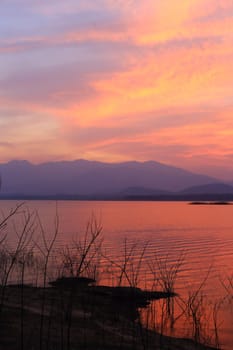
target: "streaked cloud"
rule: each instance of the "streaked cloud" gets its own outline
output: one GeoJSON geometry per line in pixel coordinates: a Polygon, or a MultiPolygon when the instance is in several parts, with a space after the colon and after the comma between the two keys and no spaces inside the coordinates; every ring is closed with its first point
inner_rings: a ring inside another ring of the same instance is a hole
{"type": "Polygon", "coordinates": [[[9,0],[1,2],[0,41],[0,126],[4,133],[0,146],[0,161],[16,158],[26,158],[35,162],[52,159],[63,159],[85,158],[112,161],[135,159],[145,160],[152,159],[219,176],[222,168],[228,178],[233,177],[233,167],[228,160],[232,156],[233,112],[233,2],[228,0],[189,0],[182,4],[177,0],[154,1],[130,0],[63,1],[59,0],[47,2],[23,0],[9,0]]]}

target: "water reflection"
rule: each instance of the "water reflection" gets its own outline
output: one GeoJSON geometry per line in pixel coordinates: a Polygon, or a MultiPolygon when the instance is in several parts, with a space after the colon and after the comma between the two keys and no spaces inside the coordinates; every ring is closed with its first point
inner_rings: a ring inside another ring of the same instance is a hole
{"type": "MultiPolygon", "coordinates": [[[[59,220],[59,234],[56,242],[57,248],[70,244],[75,237],[81,237],[84,231],[88,220],[93,213],[103,226],[104,242],[103,249],[107,258],[102,266],[101,283],[119,283],[119,270],[117,273],[117,266],[111,266],[110,261],[116,261],[121,267],[127,252],[128,256],[131,249],[129,266],[132,274],[134,265],[134,275],[138,272],[137,281],[133,277],[133,282],[142,288],[151,289],[157,281],[150,268],[155,260],[165,261],[168,271],[182,255],[184,258],[175,282],[175,291],[181,296],[174,305],[175,319],[179,316],[184,308],[181,299],[188,300],[206,278],[208,276],[195,303],[200,303],[201,311],[213,333],[213,313],[214,305],[225,297],[218,315],[218,319],[220,331],[220,340],[231,350],[233,346],[232,326],[233,322],[232,303],[228,296],[232,289],[227,293],[224,283],[232,273],[233,249],[233,206],[190,206],[186,203],[130,202],[80,202],[64,201],[57,204],[59,220]],[[142,258],[141,253],[146,243],[146,248],[142,258]],[[139,271],[135,270],[141,260],[139,271]],[[126,242],[128,251],[125,249],[126,242]]],[[[44,227],[48,240],[52,237],[54,229],[54,220],[56,213],[56,206],[54,202],[45,201],[31,202],[26,203],[30,210],[38,212],[44,227]]],[[[153,307],[158,309],[151,310],[151,315],[143,316],[152,327],[161,327],[161,311],[167,306],[163,304],[161,310],[154,302],[153,307]],[[152,321],[156,314],[156,321],[152,321]]],[[[187,331],[187,317],[179,317],[171,329],[175,334],[187,331]]],[[[0,201],[0,208],[6,212],[16,204],[12,201],[0,201]]],[[[9,243],[14,244],[14,235],[12,235],[12,227],[7,227],[9,243]]],[[[163,332],[171,320],[164,320],[163,332]]],[[[206,328],[206,338],[208,333],[206,328]]]]}

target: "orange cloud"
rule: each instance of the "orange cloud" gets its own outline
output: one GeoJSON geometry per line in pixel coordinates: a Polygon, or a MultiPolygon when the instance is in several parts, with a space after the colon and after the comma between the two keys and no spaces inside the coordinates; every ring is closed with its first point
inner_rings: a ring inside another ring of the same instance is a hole
{"type": "Polygon", "coordinates": [[[43,145],[47,139],[51,158],[70,158],[85,157],[94,159],[111,160],[129,159],[136,156],[134,149],[138,152],[140,159],[154,158],[161,161],[174,159],[174,163],[191,165],[191,159],[197,165],[200,158],[211,159],[210,163],[220,164],[220,158],[229,157],[233,152],[231,147],[233,130],[232,120],[233,38],[233,3],[228,0],[190,0],[182,3],[174,0],[153,1],[113,1],[99,0],[94,4],[88,1],[61,3],[41,4],[37,1],[32,10],[48,21],[55,21],[63,12],[67,17],[77,13],[80,24],[71,16],[72,24],[60,28],[58,21],[53,31],[49,23],[45,32],[22,34],[15,33],[15,37],[2,39],[0,43],[0,52],[5,53],[4,77],[1,82],[1,107],[3,116],[7,107],[12,113],[12,122],[18,119],[18,125],[25,125],[25,120],[18,118],[25,113],[31,116],[29,124],[14,133],[8,128],[7,135],[0,146],[4,155],[8,146],[7,137],[11,145],[22,145],[17,154],[20,158],[24,152],[35,159],[44,158],[48,148],[43,145]],[[104,14],[103,22],[93,21],[93,14],[104,14]],[[78,136],[72,140],[70,134],[73,129],[78,136]],[[38,155],[39,145],[44,149],[42,157],[38,155]],[[17,58],[24,63],[17,68],[17,58]],[[87,14],[82,23],[80,13],[87,14]],[[43,122],[38,128],[38,118],[42,118],[43,122]],[[87,134],[91,129],[92,137],[87,134]],[[29,143],[31,151],[27,150],[29,143]],[[88,21],[89,11],[91,15],[88,21]]]}

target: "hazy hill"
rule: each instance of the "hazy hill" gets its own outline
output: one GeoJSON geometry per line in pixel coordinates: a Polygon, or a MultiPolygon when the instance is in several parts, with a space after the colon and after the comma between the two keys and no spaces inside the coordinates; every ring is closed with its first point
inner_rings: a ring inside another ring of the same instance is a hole
{"type": "Polygon", "coordinates": [[[133,195],[142,196],[164,195],[168,195],[172,193],[171,191],[165,191],[160,189],[154,188],[135,187],[129,187],[125,189],[118,193],[117,194],[121,196],[129,196],[133,195]]]}
{"type": "Polygon", "coordinates": [[[128,188],[133,188],[150,189],[156,189],[152,191],[179,191],[185,188],[193,186],[199,186],[203,184],[216,182],[216,180],[207,176],[195,174],[182,169],[162,164],[154,161],[142,162],[106,163],[82,160],[77,160],[73,161],[51,162],[34,165],[26,161],[13,161],[4,164],[0,164],[0,172],[2,179],[2,183],[1,194],[8,194],[43,195],[72,194],[86,195],[101,194],[108,194],[120,192],[128,188]]]}
{"type": "Polygon", "coordinates": [[[212,184],[207,184],[199,186],[194,186],[187,188],[180,192],[183,194],[228,194],[233,193],[233,187],[229,185],[222,183],[210,183],[212,184]]]}

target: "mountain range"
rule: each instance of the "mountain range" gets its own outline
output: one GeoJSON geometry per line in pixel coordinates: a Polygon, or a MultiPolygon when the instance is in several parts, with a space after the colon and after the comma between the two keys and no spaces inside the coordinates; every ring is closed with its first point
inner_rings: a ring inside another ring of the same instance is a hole
{"type": "Polygon", "coordinates": [[[78,196],[99,197],[103,196],[107,197],[112,196],[124,197],[137,195],[138,196],[166,196],[172,193],[180,193],[184,195],[188,193],[233,193],[233,187],[228,184],[223,184],[216,179],[205,175],[197,174],[178,168],[153,161],[139,162],[134,161],[119,163],[106,163],[81,159],[79,160],[69,161],[49,162],[36,165],[26,161],[11,161],[7,163],[0,164],[1,184],[1,196],[11,196],[15,195],[32,196],[78,196]]]}

